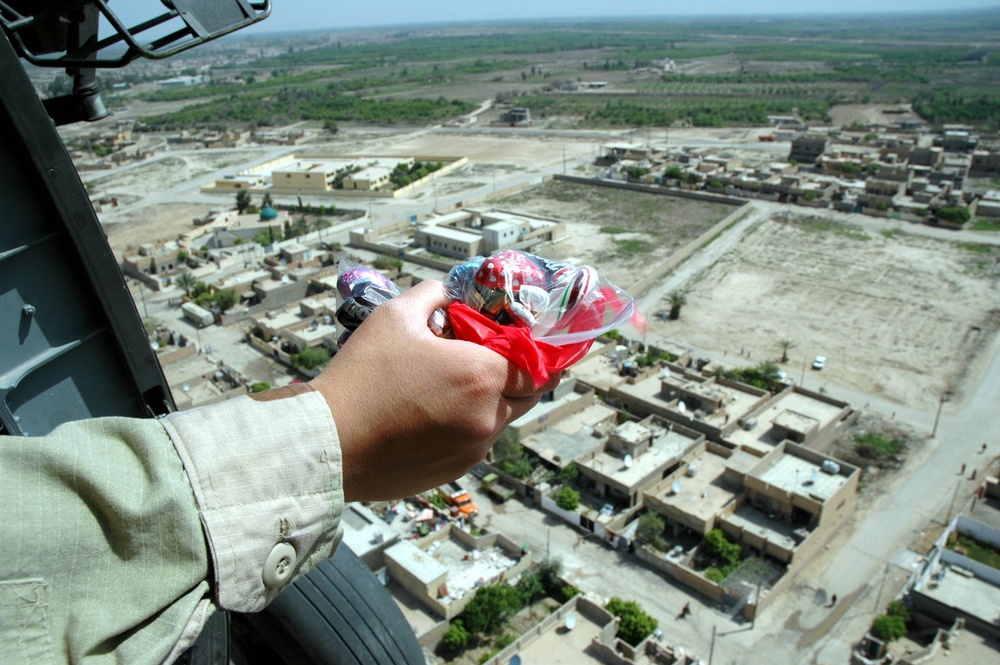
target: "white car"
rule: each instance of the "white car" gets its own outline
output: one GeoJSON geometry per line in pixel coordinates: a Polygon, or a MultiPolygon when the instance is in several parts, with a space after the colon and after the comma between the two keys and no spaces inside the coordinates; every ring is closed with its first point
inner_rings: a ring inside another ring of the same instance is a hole
{"type": "Polygon", "coordinates": [[[825,366],[827,360],[827,356],[819,355],[815,357],[812,366],[812,368],[816,370],[822,370],[825,366]]]}

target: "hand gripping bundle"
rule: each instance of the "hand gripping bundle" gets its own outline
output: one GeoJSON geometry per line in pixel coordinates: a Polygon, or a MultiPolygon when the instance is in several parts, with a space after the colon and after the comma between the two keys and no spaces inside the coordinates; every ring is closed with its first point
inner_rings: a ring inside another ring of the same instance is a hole
{"type": "MultiPolygon", "coordinates": [[[[435,334],[477,343],[496,351],[532,376],[536,388],[545,384],[551,375],[567,368],[585,355],[598,336],[628,323],[637,315],[632,297],[587,266],[577,267],[565,262],[553,261],[517,250],[501,250],[488,257],[476,257],[452,269],[444,285],[450,304],[433,315],[429,324],[435,334]]],[[[341,261],[338,290],[344,301],[337,312],[337,319],[347,329],[339,343],[343,343],[376,306],[399,294],[398,288],[376,270],[341,261]]]]}

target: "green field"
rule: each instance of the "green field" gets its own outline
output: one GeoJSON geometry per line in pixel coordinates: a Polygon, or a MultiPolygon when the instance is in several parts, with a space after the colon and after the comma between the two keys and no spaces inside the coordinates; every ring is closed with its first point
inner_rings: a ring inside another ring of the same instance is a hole
{"type": "Polygon", "coordinates": [[[385,124],[425,124],[460,115],[488,96],[529,106],[538,118],[563,118],[578,127],[668,126],[679,121],[698,126],[764,125],[768,114],[786,114],[796,107],[807,121],[823,121],[831,105],[845,103],[912,103],[914,110],[933,125],[956,122],[974,124],[984,131],[996,131],[1000,125],[1000,11],[888,17],[742,20],[731,19],[635,20],[518,23],[444,27],[429,37],[406,30],[366,36],[347,33],[292,43],[281,54],[249,61],[235,59],[214,69],[216,79],[237,78],[246,82],[242,86],[207,85],[145,93],[148,101],[190,100],[198,106],[150,120],[154,127],[246,121],[258,110],[265,124],[308,119],[385,124]],[[612,94],[596,96],[565,94],[563,84],[580,80],[608,80],[612,94]],[[677,70],[657,74],[649,64],[672,58],[677,70]]]}

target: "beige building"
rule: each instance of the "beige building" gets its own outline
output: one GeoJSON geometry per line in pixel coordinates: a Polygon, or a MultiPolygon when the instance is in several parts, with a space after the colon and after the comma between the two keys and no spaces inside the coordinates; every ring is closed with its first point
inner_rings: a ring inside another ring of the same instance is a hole
{"type": "Polygon", "coordinates": [[[414,244],[436,253],[463,259],[481,255],[487,255],[504,248],[526,249],[538,242],[559,240],[567,234],[565,222],[528,214],[497,210],[488,212],[466,209],[445,215],[433,217],[420,223],[414,232],[414,244]]]}
{"type": "Polygon", "coordinates": [[[531,555],[505,536],[494,533],[475,537],[457,526],[450,524],[418,540],[402,540],[384,551],[386,569],[393,579],[423,605],[444,619],[450,620],[459,614],[473,597],[475,590],[485,582],[504,582],[513,580],[531,565],[531,555]]]}
{"type": "Polygon", "coordinates": [[[815,552],[854,509],[860,471],[855,467],[787,441],[761,457],[752,452],[707,442],[695,447],[673,473],[645,492],[645,508],[663,516],[675,537],[690,533],[699,538],[717,527],[747,551],[768,557],[791,567],[799,564],[815,552]]]}

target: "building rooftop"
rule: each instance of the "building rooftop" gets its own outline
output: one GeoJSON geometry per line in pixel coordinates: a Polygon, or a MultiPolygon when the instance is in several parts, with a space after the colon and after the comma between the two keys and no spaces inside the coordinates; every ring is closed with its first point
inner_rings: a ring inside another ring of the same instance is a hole
{"type": "Polygon", "coordinates": [[[656,498],[681,513],[689,514],[704,522],[710,521],[737,495],[723,483],[722,478],[726,468],[727,459],[706,449],[689,462],[688,472],[674,474],[670,483],[663,483],[656,498]],[[693,467],[694,475],[688,475],[693,467]],[[675,485],[679,491],[673,492],[675,485]]]}
{"type": "Polygon", "coordinates": [[[920,593],[955,611],[957,615],[970,614],[991,625],[996,625],[997,617],[1000,617],[1000,589],[997,585],[970,573],[965,573],[960,569],[939,563],[934,572],[936,577],[938,573],[943,573],[939,579],[923,585],[920,589],[920,593]]]}
{"type": "Polygon", "coordinates": [[[848,476],[825,473],[819,465],[790,454],[781,454],[769,467],[753,475],[763,482],[787,492],[824,501],[832,496],[849,481],[848,476]]]}
{"type": "MultiPolygon", "coordinates": [[[[595,433],[595,429],[600,423],[609,421],[613,425],[616,412],[602,403],[596,401],[580,410],[555,421],[544,429],[522,438],[522,444],[547,461],[561,467],[600,447],[608,437],[601,432],[595,433]]],[[[528,424],[545,423],[556,409],[565,409],[567,405],[586,399],[587,395],[576,393],[570,393],[557,400],[541,402],[527,414],[513,423],[513,427],[523,427],[528,424]]]]}
{"type": "Polygon", "coordinates": [[[493,547],[486,550],[479,550],[467,547],[453,538],[449,538],[431,544],[427,549],[426,554],[448,570],[447,585],[449,596],[454,599],[463,597],[467,593],[496,578],[515,565],[518,562],[499,547],[493,547]]]}
{"type": "Polygon", "coordinates": [[[422,583],[427,586],[448,573],[448,567],[417,546],[410,540],[403,540],[388,548],[385,552],[385,556],[394,560],[422,583]]]}
{"type": "Polygon", "coordinates": [[[549,665],[583,665],[590,664],[599,665],[605,662],[592,651],[590,643],[601,634],[602,626],[582,612],[575,611],[575,627],[571,630],[566,629],[565,619],[556,621],[536,638],[518,651],[522,663],[545,663],[549,665]]]}
{"type": "Polygon", "coordinates": [[[794,549],[798,541],[793,535],[794,529],[780,520],[772,518],[748,504],[744,503],[737,508],[734,513],[724,518],[725,521],[743,530],[754,534],[787,550],[794,549]]]}

